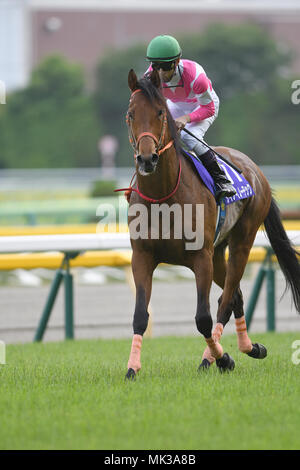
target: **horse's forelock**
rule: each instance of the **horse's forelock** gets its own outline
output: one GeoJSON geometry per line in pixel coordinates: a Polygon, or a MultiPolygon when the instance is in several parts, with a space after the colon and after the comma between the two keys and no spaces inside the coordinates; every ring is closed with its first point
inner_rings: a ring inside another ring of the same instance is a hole
{"type": "Polygon", "coordinates": [[[144,94],[150,101],[150,102],[157,101],[162,104],[166,104],[165,99],[161,91],[156,87],[153,84],[149,78],[141,78],[138,83],[138,87],[141,89],[144,94]]]}

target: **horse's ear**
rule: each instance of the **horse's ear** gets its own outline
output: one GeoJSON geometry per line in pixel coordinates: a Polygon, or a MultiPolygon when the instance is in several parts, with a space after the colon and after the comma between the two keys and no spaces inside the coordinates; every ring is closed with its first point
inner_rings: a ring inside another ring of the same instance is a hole
{"type": "Polygon", "coordinates": [[[153,84],[156,88],[160,88],[161,84],[161,81],[160,76],[158,71],[154,69],[151,74],[150,77],[150,79],[153,84]]]}
{"type": "Polygon", "coordinates": [[[129,72],[128,77],[128,83],[129,87],[133,93],[138,87],[138,84],[137,86],[138,81],[137,77],[133,69],[132,68],[129,72]]]}

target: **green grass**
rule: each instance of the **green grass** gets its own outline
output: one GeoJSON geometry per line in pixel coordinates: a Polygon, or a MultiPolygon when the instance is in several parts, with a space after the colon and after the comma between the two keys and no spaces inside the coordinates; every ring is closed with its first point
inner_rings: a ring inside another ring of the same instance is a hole
{"type": "Polygon", "coordinates": [[[222,341],[224,349],[232,355],[236,362],[236,368],[232,373],[220,374],[214,365],[207,373],[198,374],[197,369],[204,346],[204,341],[202,337],[144,339],[142,353],[142,368],[135,382],[125,382],[124,378],[131,342],[127,340],[108,340],[72,341],[56,343],[16,345],[7,346],[6,357],[7,364],[0,366],[0,449],[151,449],[155,450],[190,449],[300,449],[300,365],[294,365],[291,360],[293,340],[300,339],[300,332],[293,334],[251,334],[252,340],[264,343],[268,349],[268,357],[261,361],[252,359],[238,352],[235,336],[225,336],[222,341]]]}

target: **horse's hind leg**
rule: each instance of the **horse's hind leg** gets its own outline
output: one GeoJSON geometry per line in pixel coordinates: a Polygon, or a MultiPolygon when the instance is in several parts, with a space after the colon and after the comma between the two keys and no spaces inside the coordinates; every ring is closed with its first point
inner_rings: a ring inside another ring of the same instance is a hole
{"type": "Polygon", "coordinates": [[[244,314],[243,303],[243,298],[241,290],[238,288],[236,292],[236,301],[233,308],[233,313],[234,311],[236,329],[238,341],[238,346],[240,351],[247,354],[252,358],[261,359],[265,358],[267,354],[267,349],[262,344],[258,343],[253,344],[250,339],[247,332],[247,328],[244,314]]]}
{"type": "Polygon", "coordinates": [[[131,349],[128,364],[128,370],[126,375],[126,379],[134,379],[137,373],[141,368],[141,351],[143,335],[147,328],[149,315],[147,310],[150,299],[152,286],[152,278],[153,272],[156,266],[152,257],[147,254],[133,251],[132,262],[132,268],[136,289],[136,302],[133,323],[133,336],[131,349]]]}
{"type": "Polygon", "coordinates": [[[212,318],[210,312],[209,299],[209,295],[211,287],[213,274],[213,269],[212,258],[207,249],[203,249],[195,259],[194,264],[194,270],[197,287],[197,298],[198,298],[196,315],[195,318],[197,329],[204,337],[209,349],[210,353],[214,358],[218,358],[223,355],[223,351],[221,345],[215,343],[212,337],[212,318]]]}
{"type": "MultiPolygon", "coordinates": [[[[212,258],[208,251],[203,249],[195,261],[194,271],[196,279],[198,295],[198,300],[196,316],[195,318],[198,331],[203,335],[207,344],[209,355],[214,359],[221,370],[232,370],[234,367],[234,362],[227,353],[223,354],[223,349],[219,342],[212,335],[212,324],[213,324],[209,306],[209,296],[213,274],[213,267],[212,258]]],[[[207,359],[200,364],[199,370],[209,367],[210,363],[207,359]]]]}
{"type": "MultiPolygon", "coordinates": [[[[213,260],[214,270],[213,279],[216,284],[223,289],[224,287],[226,275],[225,249],[227,245],[227,242],[224,243],[215,248],[213,260]]],[[[232,308],[230,305],[227,310],[221,314],[219,310],[217,316],[217,323],[213,331],[212,336],[216,342],[219,342],[223,331],[224,327],[229,320],[232,312],[232,308]]],[[[211,355],[208,347],[207,346],[202,356],[202,361],[199,368],[208,368],[216,359],[211,355]]],[[[234,363],[232,359],[227,363],[232,367],[234,363]]],[[[222,295],[219,299],[219,306],[222,299],[222,295]]]]}
{"type": "Polygon", "coordinates": [[[249,234],[243,224],[239,224],[232,232],[229,239],[229,259],[227,265],[226,275],[223,293],[221,299],[218,311],[218,321],[224,324],[229,314],[233,310],[235,318],[236,329],[238,340],[238,346],[240,351],[247,354],[252,357],[257,358],[262,358],[266,357],[267,352],[264,346],[257,344],[253,345],[248,335],[244,313],[243,304],[243,299],[239,284],[245,269],[248,260],[249,254],[255,238],[256,230],[253,228],[249,234]]]}

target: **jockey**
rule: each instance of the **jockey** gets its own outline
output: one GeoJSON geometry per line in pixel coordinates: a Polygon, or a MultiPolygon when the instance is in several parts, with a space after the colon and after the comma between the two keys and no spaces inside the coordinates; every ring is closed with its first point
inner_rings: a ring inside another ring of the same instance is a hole
{"type": "MultiPolygon", "coordinates": [[[[201,140],[208,129],[217,117],[219,108],[219,99],[212,87],[212,85],[201,65],[191,60],[181,59],[182,53],[179,43],[174,37],[167,35],[160,35],[151,40],[147,49],[147,60],[152,63],[147,70],[146,75],[154,69],[159,71],[162,82],[163,94],[166,99],[169,110],[179,130],[186,128],[201,140]]],[[[212,177],[216,187],[216,200],[218,201],[224,197],[233,196],[236,192],[230,181],[226,177],[224,172],[217,160],[214,152],[188,134],[182,131],[181,136],[182,141],[189,149],[194,151],[212,177]]]]}

